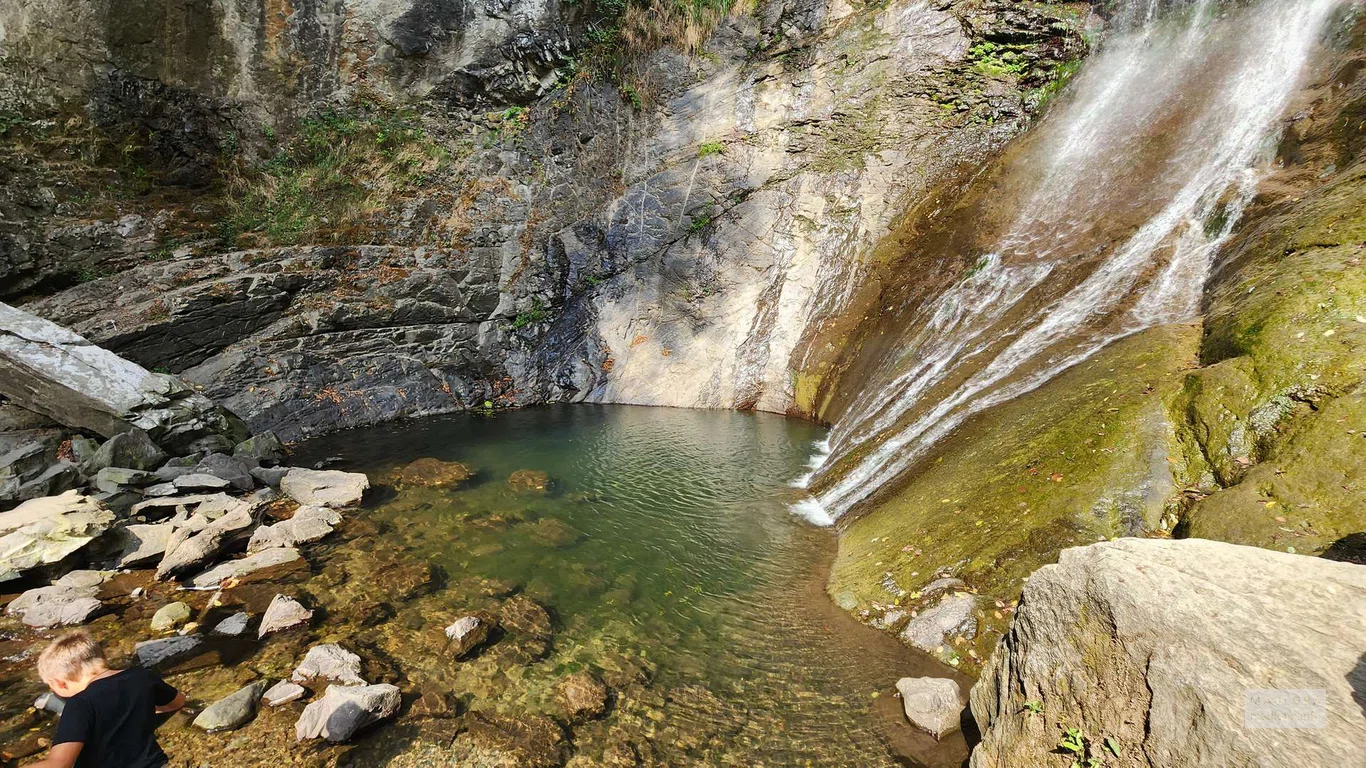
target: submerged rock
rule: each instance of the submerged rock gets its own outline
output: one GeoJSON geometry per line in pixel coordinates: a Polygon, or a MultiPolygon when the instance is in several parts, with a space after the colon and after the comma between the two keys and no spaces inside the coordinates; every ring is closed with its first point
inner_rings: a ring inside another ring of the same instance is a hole
{"type": "Polygon", "coordinates": [[[500,609],[499,624],[510,634],[499,643],[499,652],[515,663],[530,664],[544,657],[549,651],[553,633],[550,615],[542,605],[523,595],[517,595],[504,602],[500,609]]]}
{"type": "Polygon", "coordinates": [[[322,506],[301,506],[295,512],[293,517],[270,526],[262,526],[255,530],[248,544],[248,553],[279,547],[294,547],[321,539],[330,534],[341,521],[341,515],[336,511],[322,506]]]}
{"type": "Polygon", "coordinates": [[[262,701],[272,707],[277,707],[303,697],[308,691],[302,686],[288,680],[281,680],[263,693],[262,701]]]}
{"type": "Polygon", "coordinates": [[[457,658],[464,657],[485,643],[489,638],[492,627],[490,621],[478,616],[470,615],[461,617],[445,629],[445,633],[450,643],[450,650],[452,655],[457,658]]]}
{"type": "Polygon", "coordinates": [[[29,500],[8,512],[0,514],[0,530],[8,530],[0,539],[0,582],[17,578],[25,571],[43,565],[56,563],[83,548],[106,530],[114,521],[114,514],[97,501],[76,491],[69,491],[58,496],[29,500]]]}
{"type": "Polygon", "coordinates": [[[348,685],[365,685],[366,681],[361,675],[361,660],[359,656],[335,644],[324,644],[311,647],[303,660],[293,672],[290,679],[294,682],[304,682],[316,678],[321,678],[348,685]]]}
{"type": "Polygon", "coordinates": [[[268,634],[306,623],[313,617],[313,611],[306,608],[295,599],[278,593],[272,600],[262,617],[258,632],[258,639],[263,638],[268,634]]]}
{"type": "Polygon", "coordinates": [[[237,612],[215,625],[211,631],[211,634],[234,637],[242,635],[246,630],[251,617],[245,612],[237,612]]]}
{"type": "Polygon", "coordinates": [[[604,684],[587,672],[578,672],[568,676],[559,683],[558,692],[570,721],[580,721],[594,719],[602,716],[606,711],[608,703],[608,689],[604,684]]]}
{"type": "Polygon", "coordinates": [[[174,602],[163,606],[156,611],[151,620],[151,630],[158,632],[168,632],[176,629],[189,621],[192,614],[191,607],[182,602],[174,602]]]}
{"type": "Polygon", "coordinates": [[[203,642],[202,638],[196,635],[177,636],[140,642],[134,646],[134,657],[139,665],[150,668],[166,666],[187,658],[198,651],[203,642]]]}
{"type": "Polygon", "coordinates": [[[932,654],[939,653],[948,645],[950,639],[955,637],[969,640],[975,637],[977,628],[976,609],[976,599],[973,595],[959,592],[946,597],[931,608],[922,612],[908,623],[900,634],[901,639],[911,645],[932,654]]]}
{"type": "Polygon", "coordinates": [[[966,703],[965,693],[956,681],[944,678],[921,677],[917,678],[903,678],[897,682],[896,687],[901,697],[905,714],[910,723],[934,736],[938,740],[961,727],[961,720],[966,703]]]}
{"type": "Polygon", "coordinates": [[[259,680],[246,686],[205,708],[193,721],[193,725],[210,732],[230,730],[242,727],[252,720],[256,713],[258,703],[267,687],[269,681],[259,680]]]}
{"type": "Polygon", "coordinates": [[[358,505],[370,484],[365,474],[328,470],[316,470],[300,468],[291,468],[280,481],[280,488],[288,496],[303,505],[338,508],[358,505]]]}
{"type": "Polygon", "coordinates": [[[533,537],[548,546],[559,548],[571,546],[579,541],[584,536],[581,532],[562,520],[547,517],[539,520],[530,526],[533,537]]]}
{"type": "Polygon", "coordinates": [[[463,730],[451,745],[451,754],[457,764],[486,764],[524,768],[553,768],[564,764],[569,743],[563,727],[553,719],[542,715],[527,715],[516,717],[484,712],[471,712],[460,719],[463,730]]]}
{"type": "Polygon", "coordinates": [[[244,579],[258,572],[281,567],[300,562],[304,558],[296,548],[278,548],[265,550],[240,558],[226,561],[191,578],[189,583],[195,588],[208,588],[213,587],[228,579],[244,579]]]}
{"type": "Polygon", "coordinates": [[[416,460],[395,471],[390,479],[393,483],[404,486],[449,487],[458,485],[474,477],[475,473],[473,469],[463,463],[424,457],[416,460]]]}
{"type": "Polygon", "coordinates": [[[551,482],[547,473],[537,470],[524,470],[514,471],[508,478],[508,485],[515,490],[530,492],[545,492],[549,487],[551,482]]]}
{"type": "Polygon", "coordinates": [[[401,702],[401,691],[390,683],[358,686],[330,685],[322,698],[308,705],[296,724],[296,738],[300,741],[317,738],[323,738],[332,742],[342,742],[350,740],[361,728],[391,716],[396,712],[401,702]]]}
{"type": "Polygon", "coordinates": [[[1362,710],[1362,638],[1366,637],[1366,567],[1204,540],[1121,539],[1063,551],[1057,564],[1041,568],[1027,580],[1015,619],[971,693],[972,711],[983,737],[972,756],[972,768],[1007,768],[1030,764],[1057,747],[1058,731],[1040,724],[1063,722],[1082,731],[1097,750],[1100,738],[1113,739],[1127,766],[1336,765],[1347,755],[1359,755],[1366,740],[1366,719],[1362,710]],[[1296,703],[1261,705],[1255,694],[1303,690],[1296,703]],[[1041,718],[1021,715],[1029,702],[1042,707],[1041,718]]]}

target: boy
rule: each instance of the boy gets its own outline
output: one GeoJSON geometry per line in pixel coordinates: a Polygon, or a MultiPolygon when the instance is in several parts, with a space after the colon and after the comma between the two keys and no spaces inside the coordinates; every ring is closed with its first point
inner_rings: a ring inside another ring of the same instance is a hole
{"type": "Polygon", "coordinates": [[[38,657],[38,671],[43,680],[65,703],[49,755],[29,768],[160,768],[169,762],[154,736],[158,715],[176,711],[185,705],[186,697],[148,670],[136,667],[124,670],[109,670],[102,646],[86,632],[76,631],[57,638],[38,657]]]}

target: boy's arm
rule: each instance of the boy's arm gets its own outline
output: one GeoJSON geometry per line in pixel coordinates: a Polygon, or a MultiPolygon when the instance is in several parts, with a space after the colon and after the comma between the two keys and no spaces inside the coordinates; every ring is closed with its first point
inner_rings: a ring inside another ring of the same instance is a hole
{"type": "Polygon", "coordinates": [[[47,757],[42,760],[32,764],[27,768],[73,768],[83,747],[83,742],[64,742],[55,745],[50,749],[47,757]]]}
{"type": "Polygon", "coordinates": [[[159,715],[176,712],[185,706],[187,699],[184,692],[176,691],[174,698],[167,704],[155,707],[155,713],[159,715]]]}

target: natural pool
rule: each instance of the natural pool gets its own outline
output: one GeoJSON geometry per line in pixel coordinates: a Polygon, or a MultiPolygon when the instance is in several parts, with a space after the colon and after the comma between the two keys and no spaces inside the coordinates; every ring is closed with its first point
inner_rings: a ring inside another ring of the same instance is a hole
{"type": "MultiPolygon", "coordinates": [[[[556,691],[565,675],[586,670],[610,686],[613,702],[604,718],[571,724],[558,751],[576,765],[958,766],[967,754],[961,735],[937,744],[906,724],[892,685],[902,676],[957,674],[854,620],[831,603],[822,588],[834,547],[833,533],[796,519],[788,508],[799,494],[788,483],[803,473],[823,429],[775,415],[614,406],[575,405],[430,419],[334,434],[299,446],[292,463],[306,466],[335,456],[337,468],[367,472],[375,485],[365,509],[352,512],[339,535],[307,551],[310,567],[267,583],[235,588],[225,609],[258,611],[283,584],[318,608],[320,617],[308,633],[224,650],[218,663],[173,672],[170,680],[204,702],[226,694],[251,676],[282,677],[314,642],[342,642],[366,659],[368,680],[396,682],[405,692],[405,713],[349,748],[293,745],[293,710],[264,711],[242,731],[207,736],[176,722],[161,731],[169,753],[188,764],[211,762],[220,754],[241,765],[278,765],[282,760],[320,765],[507,765],[485,749],[491,738],[530,743],[515,765],[548,764],[544,713],[564,720],[556,691]],[[458,615],[473,611],[496,617],[530,600],[546,608],[549,633],[506,621],[510,629],[471,659],[452,660],[442,630],[458,615]],[[419,457],[462,463],[475,473],[469,480],[437,487],[400,470],[419,457]],[[429,718],[435,698],[452,702],[442,714],[490,713],[506,728],[481,742],[458,737],[460,719],[429,718]],[[507,478],[523,469],[545,474],[550,484],[511,485],[507,478]]],[[[131,645],[118,626],[95,626],[114,646],[131,645]]],[[[124,614],[121,627],[138,626],[136,606],[124,614]]]]}

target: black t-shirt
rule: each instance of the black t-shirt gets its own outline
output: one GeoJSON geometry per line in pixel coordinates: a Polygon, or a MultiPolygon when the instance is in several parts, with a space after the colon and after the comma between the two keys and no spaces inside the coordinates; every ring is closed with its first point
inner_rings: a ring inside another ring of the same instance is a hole
{"type": "Polygon", "coordinates": [[[75,764],[75,768],[160,768],[169,760],[156,741],[154,732],[158,721],[154,708],[171,704],[178,692],[150,670],[134,667],[91,682],[85,690],[67,699],[58,723],[54,744],[79,742],[84,744],[75,764]]]}

